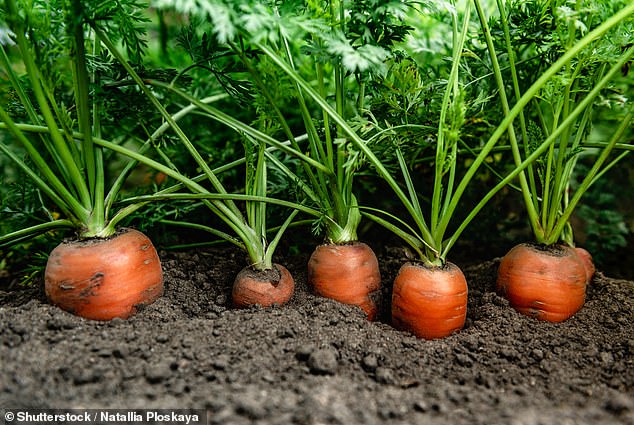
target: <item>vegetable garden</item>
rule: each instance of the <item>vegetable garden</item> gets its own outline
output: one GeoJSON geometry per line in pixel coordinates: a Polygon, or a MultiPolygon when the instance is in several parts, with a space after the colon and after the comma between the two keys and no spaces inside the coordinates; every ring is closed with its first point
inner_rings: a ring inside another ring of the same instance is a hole
{"type": "Polygon", "coordinates": [[[390,0],[274,1],[4,0],[0,9],[0,163],[2,167],[0,225],[0,407],[206,408],[209,423],[632,423],[634,419],[634,276],[631,271],[632,191],[632,80],[634,5],[626,1],[422,1],[390,0]]]}

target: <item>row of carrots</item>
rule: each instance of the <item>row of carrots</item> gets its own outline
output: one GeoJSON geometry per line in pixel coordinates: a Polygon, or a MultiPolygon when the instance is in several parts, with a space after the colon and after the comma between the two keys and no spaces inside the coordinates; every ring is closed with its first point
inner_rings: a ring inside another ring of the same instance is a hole
{"type": "MultiPolygon", "coordinates": [[[[96,320],[109,320],[116,317],[128,318],[144,305],[154,302],[163,294],[163,273],[158,255],[147,235],[132,229],[124,229],[111,238],[61,243],[50,255],[45,273],[45,290],[50,301],[65,310],[86,318],[96,320]]],[[[587,250],[560,245],[548,247],[531,244],[520,244],[513,248],[500,262],[497,281],[497,291],[508,299],[511,306],[521,313],[541,320],[560,322],[574,315],[584,304],[587,285],[595,274],[592,259],[587,250]]],[[[442,338],[462,329],[466,320],[468,287],[466,279],[460,268],[448,261],[443,267],[432,267],[420,263],[410,262],[403,265],[393,282],[392,301],[392,325],[424,339],[442,338]]],[[[377,257],[367,244],[356,242],[347,244],[325,244],[317,247],[308,261],[308,282],[316,294],[361,308],[370,320],[376,319],[377,307],[371,295],[380,289],[381,279],[377,257]]],[[[292,297],[295,284],[290,272],[283,265],[275,264],[274,269],[260,273],[247,266],[236,277],[232,293],[233,305],[237,307],[284,305],[292,297]]]]}

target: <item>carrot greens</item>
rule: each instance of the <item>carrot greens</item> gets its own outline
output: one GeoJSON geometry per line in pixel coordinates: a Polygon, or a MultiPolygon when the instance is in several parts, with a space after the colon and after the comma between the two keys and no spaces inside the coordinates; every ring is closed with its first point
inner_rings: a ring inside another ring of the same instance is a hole
{"type": "MultiPolygon", "coordinates": [[[[522,99],[527,93],[535,95],[519,112],[519,133],[513,123],[509,128],[509,140],[515,165],[520,168],[519,177],[520,187],[536,242],[547,245],[563,242],[574,247],[572,231],[569,221],[582,196],[598,178],[631,150],[631,141],[620,144],[624,152],[610,160],[610,155],[631,128],[632,108],[626,104],[613,106],[620,120],[610,138],[599,146],[588,146],[588,138],[600,99],[616,89],[614,83],[634,53],[631,43],[633,5],[617,2],[610,9],[591,2],[583,9],[580,2],[573,11],[562,1],[551,5],[552,18],[558,29],[553,48],[561,52],[560,57],[549,69],[537,74],[542,76],[530,89],[522,93],[515,59],[519,55],[514,48],[517,41],[512,39],[506,15],[510,9],[498,1],[500,21],[504,36],[504,45],[508,57],[514,98],[522,99]],[[573,192],[571,181],[576,164],[581,154],[589,149],[596,149],[595,159],[589,171],[573,192]],[[548,145],[547,150],[525,167],[521,166],[528,157],[535,156],[535,146],[548,145]],[[545,84],[536,84],[546,78],[545,84]]],[[[507,85],[497,59],[498,55],[480,1],[476,1],[505,115],[509,116],[510,102],[506,93],[507,85]]]]}
{"type": "Polygon", "coordinates": [[[14,231],[0,237],[0,244],[6,244],[58,228],[74,228],[82,238],[111,236],[115,231],[115,222],[111,221],[106,200],[116,198],[120,186],[112,187],[110,193],[106,192],[106,159],[101,147],[93,139],[101,137],[103,130],[99,100],[91,94],[91,85],[97,83],[98,73],[88,65],[88,57],[99,52],[99,39],[86,30],[88,16],[104,28],[107,33],[122,36],[127,46],[139,55],[143,52],[142,30],[139,24],[143,21],[135,1],[118,2],[119,9],[88,9],[80,1],[64,2],[50,2],[31,8],[15,0],[5,0],[4,20],[14,35],[15,49],[27,77],[26,81],[20,77],[4,46],[0,46],[0,65],[7,76],[27,122],[19,122],[17,117],[0,105],[0,118],[3,126],[17,146],[6,139],[0,142],[0,149],[58,208],[63,217],[42,224],[14,231]],[[47,20],[54,21],[51,32],[65,27],[66,33],[58,33],[47,40],[42,28],[34,28],[47,20]],[[70,100],[56,85],[63,81],[70,72],[70,100]],[[21,156],[21,149],[28,155],[28,161],[21,156]],[[60,67],[59,63],[69,64],[68,68],[60,67]],[[72,109],[66,106],[69,101],[73,103],[72,109]]]}

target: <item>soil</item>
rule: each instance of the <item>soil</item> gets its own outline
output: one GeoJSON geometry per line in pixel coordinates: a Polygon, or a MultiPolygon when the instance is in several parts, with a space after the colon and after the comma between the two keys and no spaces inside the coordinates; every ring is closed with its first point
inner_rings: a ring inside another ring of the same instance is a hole
{"type": "Polygon", "coordinates": [[[296,291],[289,304],[282,307],[230,309],[232,280],[244,265],[244,256],[233,250],[210,249],[193,252],[160,252],[165,272],[165,295],[130,319],[96,322],[77,318],[48,304],[40,287],[0,292],[0,408],[187,408],[206,409],[210,424],[509,424],[513,425],[586,424],[634,424],[634,282],[609,278],[598,272],[588,290],[587,303],[574,317],[560,324],[545,323],[516,313],[493,289],[499,258],[463,268],[470,287],[467,323],[463,331],[441,340],[424,341],[390,327],[388,318],[390,283],[405,260],[400,249],[383,249],[378,252],[383,284],[380,320],[368,323],[360,309],[313,295],[306,285],[306,255],[274,259],[287,267],[295,277],[296,291]]]}

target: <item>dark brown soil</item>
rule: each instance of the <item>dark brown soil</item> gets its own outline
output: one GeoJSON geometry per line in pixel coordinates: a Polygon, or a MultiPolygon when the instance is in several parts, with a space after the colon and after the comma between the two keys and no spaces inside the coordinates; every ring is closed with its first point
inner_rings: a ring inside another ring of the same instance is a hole
{"type": "Polygon", "coordinates": [[[0,408],[48,407],[55,408],[206,408],[210,424],[509,424],[513,425],[586,424],[634,424],[634,282],[610,279],[598,273],[589,289],[586,304],[576,316],[561,324],[544,323],[518,314],[493,292],[497,260],[464,269],[470,286],[468,317],[464,331],[442,340],[424,341],[390,327],[387,318],[390,283],[403,261],[398,250],[379,252],[384,284],[381,321],[368,323],[360,310],[312,295],[305,284],[306,256],[276,259],[293,273],[297,287],[290,304],[280,308],[238,310],[229,308],[232,279],[245,264],[241,255],[232,250],[207,250],[194,253],[161,253],[165,272],[165,296],[129,320],[104,323],[81,320],[46,303],[41,288],[0,293],[0,408]]]}

